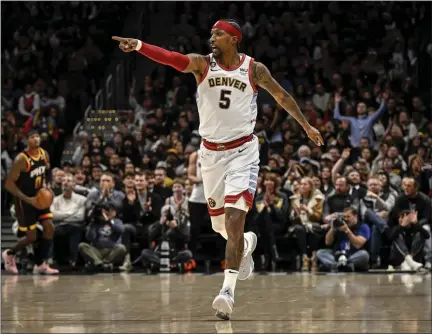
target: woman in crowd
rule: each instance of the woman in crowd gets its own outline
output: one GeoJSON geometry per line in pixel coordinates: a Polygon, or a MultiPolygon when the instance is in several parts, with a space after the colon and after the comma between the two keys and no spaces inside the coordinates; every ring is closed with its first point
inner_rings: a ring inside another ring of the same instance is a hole
{"type": "Polygon", "coordinates": [[[294,234],[297,240],[297,244],[302,256],[302,271],[308,271],[310,268],[313,272],[317,270],[317,263],[316,252],[318,248],[319,236],[321,229],[320,224],[323,212],[323,206],[325,197],[319,189],[316,189],[312,179],[307,177],[301,179],[298,193],[290,197],[291,207],[291,222],[294,226],[294,234]],[[311,257],[308,256],[308,247],[311,254],[311,257]]]}
{"type": "Polygon", "coordinates": [[[259,234],[261,235],[264,256],[265,260],[263,264],[265,268],[268,264],[270,259],[275,262],[280,261],[276,243],[276,235],[283,235],[283,234],[287,227],[287,221],[286,214],[288,210],[288,200],[285,194],[279,191],[280,181],[279,177],[273,173],[266,173],[264,181],[264,188],[262,193],[256,197],[253,212],[255,216],[253,220],[254,221],[259,234]]]}

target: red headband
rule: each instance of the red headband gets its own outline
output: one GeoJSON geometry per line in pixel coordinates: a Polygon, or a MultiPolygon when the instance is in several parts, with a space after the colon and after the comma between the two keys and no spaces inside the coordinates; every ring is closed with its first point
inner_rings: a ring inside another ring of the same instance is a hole
{"type": "Polygon", "coordinates": [[[242,39],[242,32],[234,26],[228,22],[227,21],[223,21],[219,20],[221,21],[217,21],[212,28],[215,29],[215,28],[223,30],[229,34],[237,37],[238,38],[238,42],[240,43],[242,39]]]}

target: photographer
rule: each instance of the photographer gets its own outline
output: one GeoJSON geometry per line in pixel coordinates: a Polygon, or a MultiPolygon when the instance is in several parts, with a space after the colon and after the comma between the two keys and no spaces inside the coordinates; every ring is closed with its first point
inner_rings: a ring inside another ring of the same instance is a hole
{"type": "Polygon", "coordinates": [[[358,214],[356,210],[352,208],[344,209],[343,218],[338,215],[330,224],[330,228],[325,237],[325,243],[328,247],[333,246],[333,249],[322,249],[318,250],[317,255],[318,260],[326,270],[336,271],[339,269],[347,269],[351,271],[364,270],[368,270],[369,255],[367,251],[363,249],[370,237],[370,230],[367,224],[358,221],[358,214]]]}
{"type": "Polygon", "coordinates": [[[112,271],[114,264],[121,262],[126,254],[126,247],[121,244],[121,237],[124,232],[124,227],[122,221],[119,219],[115,218],[117,213],[115,204],[111,202],[100,204],[95,205],[92,217],[92,221],[89,226],[86,234],[86,238],[90,244],[84,242],[79,244],[79,250],[85,260],[90,262],[90,268],[99,271],[101,270],[112,271]]]}
{"type": "Polygon", "coordinates": [[[183,193],[184,189],[182,181],[178,180],[174,180],[173,188],[174,196],[166,200],[167,204],[161,209],[161,218],[159,222],[153,224],[150,228],[150,239],[159,245],[153,249],[144,249],[140,257],[137,261],[141,261],[145,267],[151,264],[159,265],[160,253],[159,246],[163,240],[168,240],[170,247],[170,258],[175,262],[180,263],[184,263],[192,259],[192,252],[184,247],[189,240],[190,236],[190,227],[189,214],[187,210],[187,199],[184,195],[182,202],[175,198],[179,195],[183,193]],[[171,203],[175,200],[175,205],[171,203]]]}

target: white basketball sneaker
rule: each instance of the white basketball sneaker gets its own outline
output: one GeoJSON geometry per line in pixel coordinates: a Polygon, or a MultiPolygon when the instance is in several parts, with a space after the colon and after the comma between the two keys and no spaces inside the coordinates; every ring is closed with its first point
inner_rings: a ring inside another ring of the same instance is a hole
{"type": "Polygon", "coordinates": [[[214,299],[212,306],[216,311],[215,315],[219,318],[223,320],[230,320],[231,316],[233,310],[234,300],[233,294],[231,288],[226,288],[221,290],[219,295],[214,299]]]}
{"type": "Polygon", "coordinates": [[[257,243],[257,237],[255,233],[251,232],[248,232],[244,234],[244,238],[246,239],[247,243],[247,248],[244,255],[240,265],[239,271],[238,280],[245,280],[250,277],[254,269],[254,263],[252,255],[256,247],[257,243]]]}

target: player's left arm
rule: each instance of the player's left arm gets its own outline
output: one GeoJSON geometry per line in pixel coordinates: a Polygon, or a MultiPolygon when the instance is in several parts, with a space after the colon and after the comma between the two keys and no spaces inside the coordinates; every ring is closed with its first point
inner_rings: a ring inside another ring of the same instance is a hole
{"type": "Polygon", "coordinates": [[[252,68],[252,72],[254,83],[269,92],[273,97],[286,111],[292,115],[303,128],[309,137],[315,144],[319,146],[324,144],[324,142],[319,131],[310,125],[306,119],[295,101],[279,84],[272,76],[270,72],[266,66],[259,62],[254,62],[252,68]]]}

